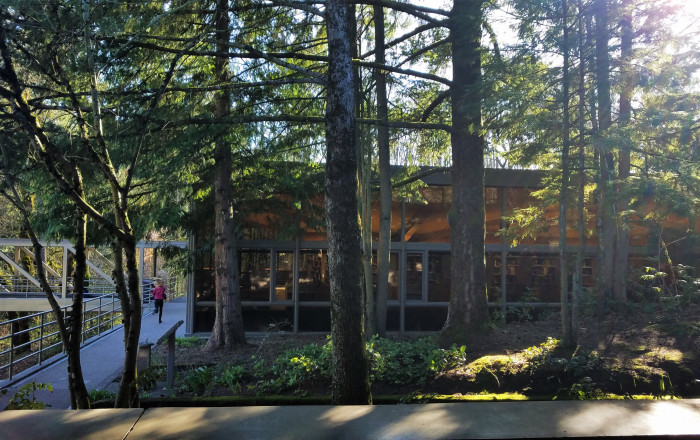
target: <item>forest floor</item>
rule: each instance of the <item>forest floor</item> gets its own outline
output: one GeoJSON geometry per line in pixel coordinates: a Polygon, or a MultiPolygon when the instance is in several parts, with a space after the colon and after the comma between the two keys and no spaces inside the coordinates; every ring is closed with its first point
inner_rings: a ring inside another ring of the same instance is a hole
{"type": "MultiPolygon", "coordinates": [[[[392,379],[391,373],[372,383],[373,395],[416,396],[463,396],[485,394],[520,396],[524,398],[604,398],[612,396],[700,397],[700,303],[679,305],[627,306],[624,313],[610,313],[602,323],[590,318],[583,319],[580,324],[577,349],[565,349],[551,339],[560,339],[560,322],[557,314],[542,315],[536,320],[526,320],[493,327],[488,333],[471,336],[457,342],[457,347],[464,345],[461,362],[443,367],[409,383],[392,379]]],[[[258,396],[267,394],[305,396],[330,395],[330,381],[327,376],[314,371],[313,364],[305,375],[303,367],[293,375],[271,368],[284,353],[311,344],[322,346],[328,342],[325,335],[304,335],[276,332],[249,338],[248,344],[229,350],[204,352],[201,343],[178,344],[175,356],[179,369],[175,391],[151,391],[151,397],[185,398],[191,396],[258,396]],[[227,386],[220,378],[227,366],[239,366],[235,387],[227,386]],[[267,381],[261,381],[261,365],[266,365],[267,381]],[[200,382],[201,388],[192,385],[193,377],[200,382]]],[[[392,341],[414,342],[427,336],[389,336],[392,341]]],[[[156,348],[154,358],[156,363],[165,358],[164,348],[156,348]]],[[[396,369],[411,369],[414,365],[403,365],[396,369]]]]}

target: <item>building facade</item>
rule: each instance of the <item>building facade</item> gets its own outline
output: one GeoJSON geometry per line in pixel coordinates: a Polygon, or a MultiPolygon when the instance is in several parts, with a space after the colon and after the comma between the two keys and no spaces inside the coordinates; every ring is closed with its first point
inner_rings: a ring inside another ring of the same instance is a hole
{"type": "MultiPolygon", "coordinates": [[[[290,209],[287,213],[255,213],[245,216],[239,244],[240,283],[245,329],[251,332],[278,330],[297,332],[330,332],[330,283],[327,265],[327,241],[322,228],[312,226],[320,223],[318,218],[310,219],[290,209]]],[[[554,308],[559,307],[558,205],[546,206],[541,210],[536,229],[527,234],[516,229],[509,235],[498,232],[513,227],[507,221],[517,210],[544,204],[532,194],[540,188],[544,172],[533,170],[485,169],[485,215],[486,271],[489,306],[506,314],[509,307],[520,306],[525,302],[529,307],[554,308]]],[[[398,332],[438,331],[444,323],[449,302],[450,282],[450,235],[447,219],[451,198],[450,176],[446,173],[434,173],[422,179],[425,184],[419,196],[393,201],[392,211],[390,273],[387,330],[398,332]]],[[[213,228],[205,221],[189,241],[196,255],[188,306],[188,333],[206,333],[212,329],[215,313],[214,274],[210,232],[213,228]]],[[[644,258],[654,254],[653,231],[639,219],[635,219],[630,228],[631,264],[642,265],[644,258]]],[[[596,274],[595,265],[598,248],[595,231],[595,216],[590,214],[587,229],[590,234],[585,243],[584,285],[594,286],[596,274]]],[[[573,254],[580,244],[573,210],[568,216],[567,246],[573,254]]],[[[372,217],[373,243],[378,239],[378,203],[374,203],[372,217]]],[[[670,227],[688,230],[689,223],[681,219],[669,219],[670,227]]],[[[320,195],[313,202],[322,216],[323,199],[320,195]]]]}

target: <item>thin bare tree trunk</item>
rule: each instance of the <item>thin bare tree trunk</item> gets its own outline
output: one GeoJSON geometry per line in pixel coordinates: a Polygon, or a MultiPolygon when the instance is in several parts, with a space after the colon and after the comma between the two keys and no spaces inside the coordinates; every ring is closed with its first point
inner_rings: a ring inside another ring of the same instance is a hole
{"type": "Polygon", "coordinates": [[[621,55],[622,87],[619,100],[619,112],[618,122],[621,139],[620,148],[618,156],[618,184],[617,188],[618,200],[617,206],[619,221],[615,255],[613,297],[615,301],[623,303],[627,300],[627,281],[629,250],[629,217],[627,213],[629,209],[629,203],[625,193],[627,185],[626,179],[630,176],[630,163],[631,143],[630,134],[626,132],[631,120],[632,107],[631,102],[635,84],[634,75],[631,64],[632,60],[632,45],[633,41],[632,26],[632,20],[629,2],[625,1],[622,6],[625,8],[621,22],[621,55]]]}
{"type": "MultiPolygon", "coordinates": [[[[376,313],[376,329],[379,336],[386,336],[387,307],[389,284],[392,205],[392,193],[390,169],[390,148],[389,129],[387,125],[381,124],[377,127],[378,133],[378,145],[380,201],[379,235],[377,257],[377,290],[375,307],[376,313]]],[[[374,6],[375,40],[375,57],[378,64],[385,64],[385,35],[384,12],[383,8],[379,6],[374,6]]],[[[386,79],[386,74],[377,68],[374,73],[376,82],[377,104],[377,119],[388,123],[388,105],[386,79]]]]}
{"type": "Polygon", "coordinates": [[[570,66],[569,51],[568,4],[567,0],[561,0],[563,36],[562,41],[563,62],[562,71],[562,101],[563,119],[562,123],[563,135],[563,141],[561,157],[562,172],[559,205],[559,242],[560,290],[562,341],[568,347],[575,346],[575,339],[572,332],[571,313],[569,306],[569,290],[568,286],[569,272],[566,237],[567,227],[567,217],[566,213],[568,202],[568,195],[570,175],[569,163],[570,141],[569,90],[570,86],[569,71],[570,66]]]}
{"type": "MultiPolygon", "coordinates": [[[[362,249],[362,262],[363,282],[362,287],[365,315],[365,337],[370,338],[376,333],[375,296],[372,263],[373,254],[372,245],[372,208],[371,185],[372,147],[367,125],[355,124],[356,144],[358,163],[358,193],[362,249]]],[[[354,65],[353,70],[355,98],[354,96],[355,116],[361,118],[370,115],[370,102],[363,103],[362,83],[358,66],[354,65]]],[[[355,5],[350,5],[348,17],[349,21],[348,25],[349,37],[351,43],[351,59],[358,59],[358,51],[357,30],[355,25],[356,9],[355,5]]]]}
{"type": "Polygon", "coordinates": [[[582,0],[578,0],[578,8],[579,12],[578,23],[579,67],[578,112],[579,116],[578,163],[579,174],[578,183],[577,224],[578,228],[579,244],[576,255],[575,273],[571,298],[571,312],[572,334],[577,343],[578,331],[579,302],[583,292],[583,279],[584,253],[587,239],[586,232],[586,221],[584,208],[585,204],[585,184],[586,180],[585,171],[585,135],[586,127],[585,123],[586,83],[585,79],[586,68],[585,45],[584,35],[585,35],[582,0]]]}
{"type": "Polygon", "coordinates": [[[607,303],[611,298],[613,289],[614,254],[616,239],[614,192],[613,184],[614,176],[614,160],[612,151],[607,139],[611,125],[611,95],[609,49],[608,11],[607,0],[595,0],[596,38],[596,83],[598,103],[598,129],[595,143],[600,155],[601,174],[598,183],[600,189],[598,215],[602,233],[599,237],[600,256],[599,261],[601,283],[599,292],[597,314],[601,320],[607,303]]]}
{"type": "MultiPolygon", "coordinates": [[[[74,288],[72,306],[70,313],[70,326],[68,333],[70,342],[67,347],[68,357],[68,379],[71,398],[71,408],[76,409],[90,409],[90,403],[87,389],[83,377],[80,353],[83,327],[83,297],[84,281],[87,267],[85,251],[86,243],[86,224],[87,217],[81,210],[76,208],[75,269],[73,280],[74,288]]],[[[41,266],[41,261],[39,260],[36,267],[41,266]]]]}

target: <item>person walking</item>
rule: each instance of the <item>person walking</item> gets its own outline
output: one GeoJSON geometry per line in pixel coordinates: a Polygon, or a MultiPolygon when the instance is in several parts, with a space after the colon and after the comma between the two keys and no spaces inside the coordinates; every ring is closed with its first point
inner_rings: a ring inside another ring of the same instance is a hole
{"type": "Polygon", "coordinates": [[[163,283],[162,279],[155,279],[155,287],[152,292],[153,294],[155,305],[155,309],[154,314],[158,312],[159,323],[163,323],[162,322],[163,302],[167,299],[166,289],[163,283]]]}

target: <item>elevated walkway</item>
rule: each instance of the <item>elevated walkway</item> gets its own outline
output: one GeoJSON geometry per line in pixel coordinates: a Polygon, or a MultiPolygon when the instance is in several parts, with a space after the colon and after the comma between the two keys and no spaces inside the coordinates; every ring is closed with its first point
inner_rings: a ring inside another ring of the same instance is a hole
{"type": "MultiPolygon", "coordinates": [[[[84,347],[81,351],[81,363],[86,386],[89,391],[95,389],[105,389],[116,390],[117,381],[123,368],[124,357],[123,338],[123,328],[119,327],[112,333],[84,347]]],[[[8,389],[8,393],[4,396],[0,396],[0,410],[6,406],[12,396],[23,386],[31,382],[52,384],[53,392],[41,390],[36,393],[37,400],[50,404],[52,409],[70,409],[70,399],[67,380],[67,361],[64,355],[52,363],[46,364],[39,370],[33,369],[28,370],[15,377],[11,383],[4,383],[0,380],[0,388],[8,389]]],[[[154,342],[179,320],[185,320],[186,310],[186,298],[182,297],[165,303],[162,324],[158,324],[158,317],[151,314],[152,309],[146,308],[143,315],[140,341],[154,342]]],[[[175,335],[184,336],[184,327],[181,326],[175,335]]],[[[0,435],[0,439],[8,438],[0,435]]]]}
{"type": "Polygon", "coordinates": [[[320,440],[365,439],[397,440],[440,439],[575,438],[615,437],[620,438],[700,438],[700,400],[654,401],[626,401],[488,402],[453,403],[416,405],[241,407],[211,408],[171,408],[69,411],[7,411],[0,413],[0,439],[87,439],[104,440],[205,439],[209,440],[250,439],[320,440]]]}

